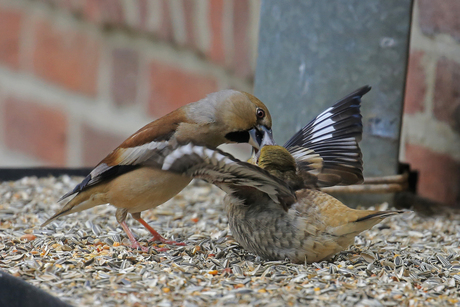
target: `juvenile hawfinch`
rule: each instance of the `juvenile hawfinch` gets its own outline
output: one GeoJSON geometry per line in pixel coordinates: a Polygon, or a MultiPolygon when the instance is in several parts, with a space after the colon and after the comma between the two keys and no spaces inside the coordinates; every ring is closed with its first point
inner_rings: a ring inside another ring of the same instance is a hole
{"type": "MultiPolygon", "coordinates": [[[[296,263],[306,262],[310,263],[328,259],[352,244],[356,235],[370,228],[389,216],[401,213],[401,211],[387,211],[357,210],[349,208],[333,197],[314,188],[331,182],[344,183],[354,182],[362,180],[361,153],[358,144],[361,134],[352,127],[360,127],[361,117],[357,117],[355,112],[348,112],[353,103],[343,103],[341,108],[339,102],[314,119],[301,134],[303,144],[310,142],[315,148],[316,155],[322,158],[323,168],[311,167],[314,161],[304,154],[297,156],[292,154],[310,151],[306,148],[293,149],[274,145],[270,139],[264,137],[263,146],[256,156],[257,166],[240,161],[221,151],[190,145],[175,148],[164,157],[162,169],[202,179],[214,184],[227,193],[224,202],[233,236],[245,249],[270,260],[283,260],[287,258],[296,263]],[[334,175],[337,180],[331,181],[322,175],[321,171],[334,175]],[[324,133],[314,134],[325,129],[324,133]]],[[[360,95],[347,97],[358,102],[358,115],[360,95]]],[[[298,144],[290,140],[288,144],[298,144]]]]}
{"type": "Polygon", "coordinates": [[[166,240],[141,218],[141,212],[159,206],[177,194],[190,182],[191,178],[161,170],[161,166],[156,160],[157,156],[165,147],[189,143],[214,148],[224,143],[248,143],[258,150],[263,137],[272,138],[271,117],[267,107],[253,95],[235,90],[224,90],[209,95],[203,99],[184,106],[146,125],[128,138],[101,161],[80,184],[62,197],[59,201],[75,195],[62,209],[45,222],[42,227],[62,216],[88,209],[95,206],[109,203],[117,208],[115,216],[132,243],[132,248],[148,249],[139,244],[125,222],[128,213],[148,229],[156,240],[169,244],[183,245],[185,244],[166,240]]]}
{"type": "Polygon", "coordinates": [[[289,258],[293,263],[314,262],[330,259],[333,255],[345,249],[354,242],[354,237],[361,232],[370,228],[389,216],[401,213],[401,211],[389,211],[357,210],[349,208],[333,197],[321,191],[305,188],[295,191],[289,184],[303,182],[304,178],[296,175],[298,171],[295,160],[284,147],[266,144],[260,151],[260,167],[237,159],[221,151],[189,144],[178,147],[165,157],[163,169],[205,180],[217,186],[226,192],[224,203],[233,237],[245,249],[268,260],[282,260],[289,258]],[[263,168],[269,165],[268,169],[263,168]]]}

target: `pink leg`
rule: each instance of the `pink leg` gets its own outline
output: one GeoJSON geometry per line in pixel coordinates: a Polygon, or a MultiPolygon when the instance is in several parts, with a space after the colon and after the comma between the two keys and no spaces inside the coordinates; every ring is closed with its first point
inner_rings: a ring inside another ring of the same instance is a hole
{"type": "Polygon", "coordinates": [[[156,231],[146,222],[139,216],[138,218],[136,215],[135,219],[141,223],[144,227],[148,229],[153,236],[153,238],[148,241],[159,241],[163,243],[172,245],[185,246],[186,244],[182,242],[179,242],[167,240],[164,238],[156,231]]]}
{"type": "MultiPolygon", "coordinates": [[[[146,247],[140,245],[138,241],[137,241],[129,228],[125,222],[124,221],[120,223],[120,224],[128,236],[131,242],[132,243],[131,248],[140,249],[144,252],[148,252],[149,249],[146,247]]],[[[161,248],[153,247],[158,251],[164,251],[169,250],[166,248],[161,248]]]]}

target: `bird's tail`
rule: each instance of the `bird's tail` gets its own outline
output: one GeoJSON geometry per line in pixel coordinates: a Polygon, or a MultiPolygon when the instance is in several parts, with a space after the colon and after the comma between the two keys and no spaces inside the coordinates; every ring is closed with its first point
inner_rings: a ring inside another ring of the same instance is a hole
{"type": "Polygon", "coordinates": [[[395,215],[400,214],[406,211],[381,211],[359,210],[354,210],[358,217],[354,220],[340,226],[335,229],[334,233],[339,236],[356,235],[363,231],[371,228],[386,218],[395,215]]]}
{"type": "Polygon", "coordinates": [[[56,213],[50,218],[42,224],[41,225],[40,227],[44,227],[52,222],[58,218],[62,216],[64,216],[70,214],[70,212],[62,210],[61,210],[56,213]]]}
{"type": "Polygon", "coordinates": [[[79,212],[108,202],[104,198],[102,193],[98,193],[92,190],[96,187],[94,187],[79,193],[73,198],[68,202],[67,202],[61,210],[57,212],[40,226],[44,227],[58,218],[65,216],[72,213],[79,212]]]}
{"type": "Polygon", "coordinates": [[[387,217],[394,215],[400,214],[406,212],[401,210],[396,211],[392,210],[394,211],[377,211],[373,213],[368,214],[361,217],[356,220],[355,223],[364,222],[370,220],[377,220],[377,224],[379,219],[381,220],[387,217]]]}

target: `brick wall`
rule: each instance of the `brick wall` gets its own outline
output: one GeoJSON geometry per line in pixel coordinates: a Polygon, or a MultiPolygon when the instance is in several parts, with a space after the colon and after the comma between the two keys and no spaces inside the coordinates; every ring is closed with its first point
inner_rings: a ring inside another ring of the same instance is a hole
{"type": "Polygon", "coordinates": [[[441,1],[423,0],[416,0],[414,10],[411,37],[410,59],[407,80],[401,144],[401,159],[410,163],[412,168],[419,170],[420,174],[418,189],[419,194],[451,205],[460,206],[460,17],[460,0],[445,0],[441,1]]]}
{"type": "MultiPolygon", "coordinates": [[[[255,63],[260,0],[0,0],[0,166],[44,165],[67,166],[92,166],[129,135],[145,124],[179,106],[198,99],[210,92],[225,88],[235,88],[251,92],[255,63]]],[[[401,145],[401,158],[420,171],[419,194],[453,205],[459,204],[460,186],[460,18],[460,0],[416,0],[411,37],[411,47],[401,145]]]]}
{"type": "Polygon", "coordinates": [[[251,92],[255,62],[259,0],[7,0],[0,0],[0,166],[42,165],[65,166],[93,166],[129,135],[145,124],[187,103],[201,99],[211,92],[226,88],[234,88],[251,92]]]}

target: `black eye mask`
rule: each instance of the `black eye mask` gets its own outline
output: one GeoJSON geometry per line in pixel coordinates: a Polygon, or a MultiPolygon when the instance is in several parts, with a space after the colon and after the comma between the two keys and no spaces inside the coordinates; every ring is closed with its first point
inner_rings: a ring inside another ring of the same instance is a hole
{"type": "Polygon", "coordinates": [[[248,132],[246,131],[238,131],[234,132],[231,132],[226,134],[225,137],[227,139],[230,141],[240,143],[245,143],[249,142],[250,136],[248,132]]]}

